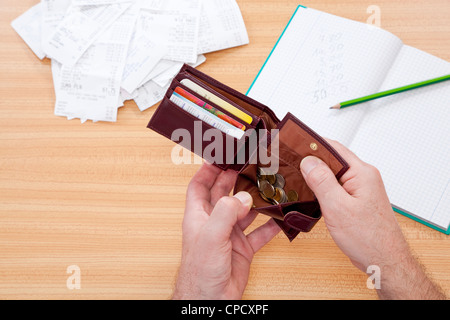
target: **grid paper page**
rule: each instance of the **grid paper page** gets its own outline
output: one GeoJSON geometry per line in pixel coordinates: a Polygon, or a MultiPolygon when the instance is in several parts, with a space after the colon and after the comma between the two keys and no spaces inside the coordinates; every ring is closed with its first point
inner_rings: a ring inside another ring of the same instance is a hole
{"type": "MultiPolygon", "coordinates": [[[[367,108],[368,112],[357,133],[350,147],[361,158],[377,167],[381,172],[391,203],[396,207],[446,230],[450,222],[450,81],[441,83],[376,100],[367,104],[351,107],[355,108],[367,108]]],[[[450,63],[408,46],[404,46],[380,89],[382,91],[450,74],[450,63]]]]}
{"type": "Polygon", "coordinates": [[[349,144],[366,111],[362,108],[353,108],[337,111],[328,109],[339,102],[376,92],[382,83],[402,46],[402,42],[392,34],[377,28],[308,8],[299,7],[285,32],[248,93],[249,96],[267,105],[282,119],[289,111],[321,135],[333,139],[349,144]]]}

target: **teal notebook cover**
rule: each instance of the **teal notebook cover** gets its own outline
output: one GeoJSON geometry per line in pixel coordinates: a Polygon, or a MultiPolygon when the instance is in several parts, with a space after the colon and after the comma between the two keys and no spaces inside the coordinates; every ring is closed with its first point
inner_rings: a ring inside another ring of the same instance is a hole
{"type": "MultiPolygon", "coordinates": [[[[245,95],[248,95],[256,82],[259,76],[270,59],[277,46],[283,37],[291,22],[296,15],[299,11],[299,9],[308,9],[305,6],[299,5],[290,19],[276,43],[269,54],[260,70],[247,91],[245,95]]],[[[420,223],[424,224],[426,226],[443,233],[449,236],[450,232],[450,227],[446,230],[438,227],[411,214],[402,210],[402,209],[392,206],[393,210],[398,213],[420,223]]]]}

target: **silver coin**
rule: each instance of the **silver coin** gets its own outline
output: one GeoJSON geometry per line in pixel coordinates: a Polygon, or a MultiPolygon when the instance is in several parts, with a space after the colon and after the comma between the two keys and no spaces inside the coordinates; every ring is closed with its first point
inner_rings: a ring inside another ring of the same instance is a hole
{"type": "Polygon", "coordinates": [[[282,203],[286,203],[289,202],[288,199],[288,197],[285,192],[283,188],[283,192],[282,203]]]}
{"type": "Polygon", "coordinates": [[[266,181],[267,180],[257,179],[257,186],[260,192],[262,192],[266,184],[270,184],[266,181]]]}
{"type": "Polygon", "coordinates": [[[275,193],[274,187],[266,180],[259,180],[259,189],[262,194],[264,194],[264,196],[270,199],[272,198],[275,193]]]}
{"type": "Polygon", "coordinates": [[[278,174],[275,174],[276,180],[274,184],[273,183],[274,187],[284,188],[285,186],[285,181],[284,177],[280,174],[276,173],[278,174]]]}

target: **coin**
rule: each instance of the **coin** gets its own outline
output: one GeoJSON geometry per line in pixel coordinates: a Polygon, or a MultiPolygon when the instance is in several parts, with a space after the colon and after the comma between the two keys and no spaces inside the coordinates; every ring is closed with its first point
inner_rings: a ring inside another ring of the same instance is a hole
{"type": "Polygon", "coordinates": [[[298,195],[296,191],[290,190],[287,195],[284,189],[286,182],[285,178],[279,173],[273,174],[261,167],[257,167],[257,174],[256,183],[260,193],[261,198],[265,201],[269,203],[277,205],[289,202],[293,202],[298,201],[298,195]]]}
{"type": "Polygon", "coordinates": [[[288,198],[285,191],[283,190],[285,189],[282,189],[283,193],[282,191],[282,200],[281,198],[282,203],[286,203],[288,202],[288,198]]]}
{"type": "Polygon", "coordinates": [[[276,180],[274,184],[275,187],[279,187],[279,188],[283,189],[285,185],[285,181],[284,177],[280,174],[276,173],[278,174],[275,174],[276,180]]]}
{"type": "Polygon", "coordinates": [[[298,201],[298,193],[296,191],[292,190],[291,190],[287,193],[287,197],[289,202],[293,202],[298,201]]]}
{"type": "Polygon", "coordinates": [[[289,200],[288,199],[285,192],[282,188],[276,187],[275,188],[275,196],[274,194],[273,199],[277,201],[279,203],[285,203],[289,200]]]}
{"type": "Polygon", "coordinates": [[[281,193],[280,189],[281,190],[280,188],[275,188],[275,193],[273,197],[273,200],[277,201],[278,203],[280,202],[282,197],[281,193]]]}
{"type": "Polygon", "coordinates": [[[265,180],[263,180],[257,179],[257,185],[260,192],[264,192],[263,191],[267,184],[269,184],[269,182],[265,180]]]}
{"type": "Polygon", "coordinates": [[[261,191],[267,198],[272,199],[275,194],[275,190],[273,186],[265,180],[264,180],[262,181],[261,182],[261,191]]]}
{"type": "Polygon", "coordinates": [[[260,195],[262,199],[269,203],[273,203],[272,199],[267,198],[261,191],[260,194],[260,195]]]}
{"type": "Polygon", "coordinates": [[[273,174],[269,175],[265,175],[265,179],[272,185],[275,184],[276,180],[276,176],[273,174]]]}
{"type": "Polygon", "coordinates": [[[285,189],[282,189],[283,193],[282,191],[282,197],[281,201],[282,203],[286,203],[288,202],[288,198],[285,191],[283,190],[285,189]]]}

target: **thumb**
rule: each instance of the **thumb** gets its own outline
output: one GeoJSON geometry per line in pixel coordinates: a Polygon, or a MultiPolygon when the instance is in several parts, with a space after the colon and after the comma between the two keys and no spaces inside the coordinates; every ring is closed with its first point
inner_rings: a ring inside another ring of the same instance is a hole
{"type": "Polygon", "coordinates": [[[314,193],[322,207],[330,204],[329,201],[337,201],[341,198],[347,196],[347,194],[337,180],[330,168],[319,158],[312,156],[308,156],[303,159],[300,165],[300,169],[307,184],[314,193]]]}
{"type": "Polygon", "coordinates": [[[252,206],[253,200],[250,194],[246,192],[240,192],[232,197],[226,196],[218,200],[207,222],[206,227],[211,236],[211,240],[215,239],[220,242],[227,241],[229,240],[231,233],[238,220],[243,218],[250,210],[252,206]]]}

